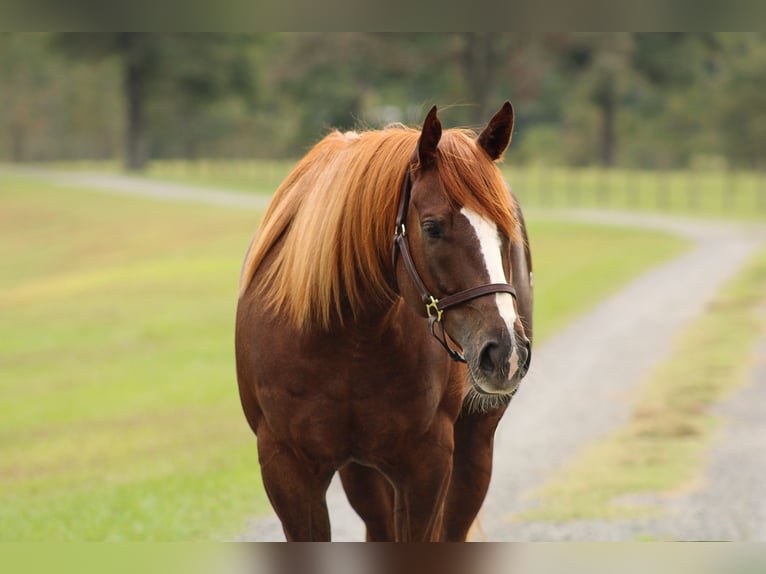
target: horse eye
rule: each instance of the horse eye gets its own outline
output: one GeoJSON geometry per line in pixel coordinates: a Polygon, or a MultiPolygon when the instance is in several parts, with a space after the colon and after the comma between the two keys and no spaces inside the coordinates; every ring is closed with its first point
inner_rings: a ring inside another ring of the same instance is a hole
{"type": "Polygon", "coordinates": [[[442,237],[443,233],[442,227],[440,223],[435,221],[430,220],[422,223],[422,228],[425,233],[431,238],[438,238],[442,237]]]}

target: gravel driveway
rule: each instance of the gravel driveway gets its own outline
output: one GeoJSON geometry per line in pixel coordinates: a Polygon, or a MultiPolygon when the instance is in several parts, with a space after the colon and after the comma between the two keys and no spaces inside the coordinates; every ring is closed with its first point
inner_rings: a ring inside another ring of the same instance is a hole
{"type": "MultiPolygon", "coordinates": [[[[513,521],[513,515],[529,507],[528,493],[541,485],[585,446],[620,426],[630,413],[632,393],[654,366],[667,358],[675,335],[702,310],[721,286],[737,272],[766,238],[762,227],[710,222],[658,215],[585,210],[529,211],[529,216],[663,230],[691,239],[696,245],[685,254],[642,275],[535,350],[534,366],[499,426],[495,449],[495,471],[482,514],[483,534],[477,538],[489,540],[629,540],[639,536],[682,539],[766,540],[766,409],[766,340],[760,347],[751,374],[751,383],[717,409],[728,421],[718,439],[699,489],[677,499],[660,501],[668,510],[666,518],[638,521],[531,523],[513,521]]],[[[165,183],[118,175],[56,172],[27,170],[23,173],[56,183],[90,187],[107,192],[148,196],[171,201],[195,201],[241,208],[264,208],[266,198],[218,190],[165,183]]],[[[364,540],[364,527],[349,506],[336,479],[328,492],[334,540],[364,540]]],[[[244,526],[240,540],[284,540],[279,522],[272,516],[254,519],[244,526]]]]}
{"type": "Polygon", "coordinates": [[[549,215],[585,221],[663,229],[694,240],[696,248],[642,276],[571,325],[541,348],[536,357],[539,368],[519,393],[502,421],[495,449],[496,470],[484,510],[483,522],[486,540],[630,540],[638,536],[681,539],[764,539],[766,518],[763,473],[766,468],[764,421],[766,417],[766,373],[762,367],[753,372],[753,385],[721,409],[722,415],[748,409],[749,418],[738,417],[726,431],[747,436],[747,440],[726,438],[719,443],[704,481],[705,489],[676,501],[662,501],[673,515],[668,520],[619,524],[614,522],[553,524],[514,522],[513,515],[531,506],[525,495],[545,482],[562,464],[587,444],[604,436],[624,422],[629,414],[631,393],[653,367],[668,357],[675,335],[703,309],[720,287],[740,269],[765,239],[761,229],[692,221],[665,216],[579,211],[549,215]],[[739,507],[755,512],[747,523],[721,520],[722,512],[730,516],[735,498],[739,507]],[[741,466],[735,470],[727,465],[733,457],[741,466]],[[761,397],[759,401],[747,396],[747,392],[761,397]],[[760,536],[752,525],[760,525],[760,536]]]}

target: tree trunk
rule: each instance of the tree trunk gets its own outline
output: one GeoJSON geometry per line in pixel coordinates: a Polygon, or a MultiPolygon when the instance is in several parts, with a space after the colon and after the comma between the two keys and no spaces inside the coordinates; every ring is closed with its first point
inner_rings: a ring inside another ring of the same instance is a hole
{"type": "Polygon", "coordinates": [[[494,33],[482,33],[471,32],[463,34],[464,48],[461,60],[463,69],[463,73],[471,99],[470,104],[475,105],[475,112],[470,114],[472,123],[479,124],[486,121],[489,110],[489,100],[493,90],[498,58],[496,39],[494,33]]]}
{"type": "Polygon", "coordinates": [[[146,166],[146,151],[144,117],[144,84],[140,67],[128,60],[125,64],[125,91],[127,110],[126,143],[126,169],[130,171],[140,171],[146,166]]]}
{"type": "Polygon", "coordinates": [[[607,97],[600,100],[601,122],[600,145],[600,159],[604,167],[613,167],[615,159],[616,145],[615,122],[616,103],[614,97],[607,97]]]}
{"type": "Polygon", "coordinates": [[[146,93],[146,67],[142,52],[141,39],[138,33],[124,33],[123,38],[123,67],[124,92],[126,104],[126,151],[125,166],[128,171],[139,171],[145,168],[147,162],[144,106],[146,93]]]}

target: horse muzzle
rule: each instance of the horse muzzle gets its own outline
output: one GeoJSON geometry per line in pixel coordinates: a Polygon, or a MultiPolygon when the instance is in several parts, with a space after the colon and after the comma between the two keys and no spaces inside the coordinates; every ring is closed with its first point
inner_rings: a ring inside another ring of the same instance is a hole
{"type": "Polygon", "coordinates": [[[469,367],[474,384],[478,391],[484,394],[509,394],[516,391],[521,380],[528,372],[531,361],[531,342],[525,337],[514,337],[508,342],[503,342],[496,340],[490,340],[485,342],[478,353],[475,361],[469,361],[469,367]]]}

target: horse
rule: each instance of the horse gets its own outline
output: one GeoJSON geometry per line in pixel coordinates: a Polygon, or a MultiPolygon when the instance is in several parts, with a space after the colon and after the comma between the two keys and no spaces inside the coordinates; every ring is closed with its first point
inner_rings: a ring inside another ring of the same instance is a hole
{"type": "Polygon", "coordinates": [[[531,262],[523,217],[516,197],[508,189],[496,164],[510,143],[514,121],[513,106],[507,101],[478,135],[463,129],[443,130],[435,105],[427,114],[420,130],[398,126],[362,132],[330,132],[300,160],[276,191],[247,252],[241,273],[235,332],[236,371],[243,413],[256,438],[263,486],[289,541],[331,541],[331,528],[325,496],[332,477],[338,472],[350,503],[367,525],[367,540],[419,541],[464,540],[483,502],[490,479],[494,430],[528,369],[531,357],[531,262]]]}

